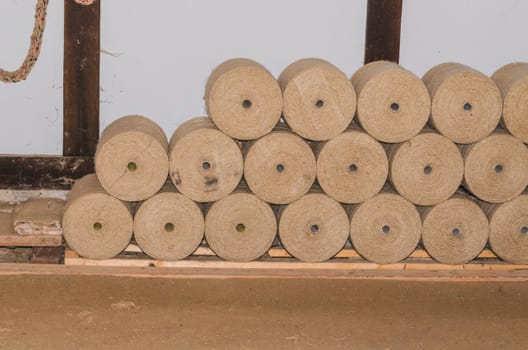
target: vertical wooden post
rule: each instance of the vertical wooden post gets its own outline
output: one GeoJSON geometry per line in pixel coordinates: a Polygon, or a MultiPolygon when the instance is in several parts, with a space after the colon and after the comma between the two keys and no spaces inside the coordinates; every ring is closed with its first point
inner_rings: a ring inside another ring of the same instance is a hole
{"type": "Polygon", "coordinates": [[[366,33],[365,51],[364,64],[378,60],[386,60],[398,63],[399,61],[400,40],[402,5],[402,0],[368,0],[367,10],[366,33]]]}
{"type": "Polygon", "coordinates": [[[82,5],[72,0],[64,0],[64,93],[63,97],[64,101],[63,142],[63,156],[93,156],[99,136],[99,83],[100,61],[100,0],[96,0],[92,5],[82,5]]]}

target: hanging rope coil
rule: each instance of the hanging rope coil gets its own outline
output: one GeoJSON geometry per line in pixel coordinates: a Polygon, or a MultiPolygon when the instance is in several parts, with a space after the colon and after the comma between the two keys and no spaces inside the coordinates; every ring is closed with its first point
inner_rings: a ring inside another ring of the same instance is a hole
{"type": "MultiPolygon", "coordinates": [[[[7,71],[0,68],[0,81],[8,83],[15,83],[26,79],[36,62],[40,54],[42,43],[42,39],[46,23],[46,17],[49,0],[37,0],[35,15],[35,22],[32,35],[31,34],[30,46],[27,54],[20,68],[14,71],[7,71]]],[[[83,5],[92,5],[96,0],[73,0],[77,3],[83,5]]]]}

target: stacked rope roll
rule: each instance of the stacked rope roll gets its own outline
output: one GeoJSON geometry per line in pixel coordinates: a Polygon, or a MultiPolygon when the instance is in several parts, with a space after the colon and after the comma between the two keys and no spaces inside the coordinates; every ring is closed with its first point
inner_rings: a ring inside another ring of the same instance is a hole
{"type": "Polygon", "coordinates": [[[497,71],[492,78],[461,64],[449,63],[434,67],[421,79],[395,63],[381,61],[365,65],[350,78],[330,63],[320,59],[303,59],[290,64],[277,79],[259,63],[246,59],[232,59],[214,69],[206,84],[205,100],[208,116],[191,119],[177,127],[170,141],[155,123],[141,116],[124,117],[109,125],[102,134],[95,160],[97,177],[79,181],[71,192],[66,211],[65,237],[70,246],[82,256],[99,259],[112,257],[123,249],[133,232],[135,241],[146,254],[161,260],[178,260],[187,257],[205,240],[215,254],[226,260],[242,262],[257,259],[265,254],[273,244],[281,244],[294,258],[309,262],[328,261],[349,243],[364,259],[381,264],[395,263],[406,258],[421,244],[435,260],[447,264],[464,264],[478,256],[488,243],[500,258],[515,263],[526,263],[528,259],[528,198],[525,192],[528,182],[528,151],[523,143],[528,129],[526,101],[528,94],[528,64],[511,64],[497,71]],[[114,212],[119,211],[123,228],[119,244],[106,243],[112,234],[107,228],[114,212]],[[91,193],[99,202],[90,203],[91,193]]]}

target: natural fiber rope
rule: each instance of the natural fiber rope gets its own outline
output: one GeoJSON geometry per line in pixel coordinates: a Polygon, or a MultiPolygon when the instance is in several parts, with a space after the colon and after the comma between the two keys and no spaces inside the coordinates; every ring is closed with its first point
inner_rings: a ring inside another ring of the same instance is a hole
{"type": "MultiPolygon", "coordinates": [[[[0,81],[8,83],[15,83],[26,79],[39,57],[42,44],[42,39],[46,23],[46,17],[49,0],[37,0],[35,16],[35,23],[28,52],[20,68],[14,71],[7,71],[0,68],[0,81]]],[[[96,0],[73,0],[77,3],[83,5],[92,5],[96,0]]]]}

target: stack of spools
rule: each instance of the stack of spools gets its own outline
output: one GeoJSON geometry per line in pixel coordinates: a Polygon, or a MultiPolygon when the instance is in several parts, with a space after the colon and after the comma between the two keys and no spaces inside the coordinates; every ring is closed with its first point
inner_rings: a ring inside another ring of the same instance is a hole
{"type": "Polygon", "coordinates": [[[528,195],[523,193],[528,183],[528,151],[523,143],[528,141],[528,64],[514,64],[503,67],[491,79],[464,65],[449,63],[433,67],[422,80],[395,63],[375,62],[364,66],[350,79],[332,64],[319,59],[303,59],[288,66],[277,80],[260,64],[244,58],[226,61],[215,69],[207,82],[205,100],[209,117],[194,118],[180,125],[169,142],[161,129],[151,121],[139,116],[124,117],[109,125],[102,134],[95,160],[97,176],[89,175],[76,183],[69,196],[63,222],[66,241],[81,256],[97,259],[110,258],[120,253],[133,237],[145,253],[157,259],[178,260],[190,255],[205,238],[209,246],[218,256],[230,261],[251,261],[265,254],[278,236],[281,244],[292,256],[307,262],[324,261],[335,256],[349,241],[361,256],[376,263],[395,263],[409,256],[420,242],[433,258],[443,263],[462,264],[475,258],[488,243],[501,259],[516,263],[528,263],[528,195]]]}

